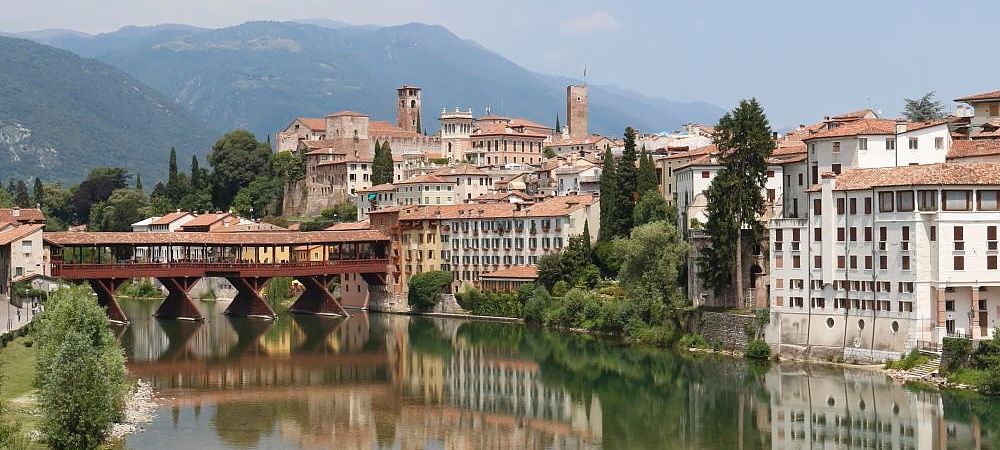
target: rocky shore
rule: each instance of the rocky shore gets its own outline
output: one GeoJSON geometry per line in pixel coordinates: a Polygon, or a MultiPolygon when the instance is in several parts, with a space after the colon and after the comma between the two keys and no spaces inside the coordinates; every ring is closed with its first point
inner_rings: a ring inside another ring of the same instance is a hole
{"type": "Polygon", "coordinates": [[[128,434],[134,433],[142,431],[143,424],[149,423],[153,418],[153,413],[156,407],[153,390],[150,383],[141,380],[137,380],[133,389],[129,394],[124,405],[123,418],[122,422],[114,424],[110,433],[109,439],[119,439],[128,434]]]}

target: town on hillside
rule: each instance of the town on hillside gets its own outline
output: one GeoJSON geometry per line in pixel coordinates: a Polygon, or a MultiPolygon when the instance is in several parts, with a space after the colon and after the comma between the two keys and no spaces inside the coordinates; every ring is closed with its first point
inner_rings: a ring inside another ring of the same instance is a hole
{"type": "MultiPolygon", "coordinates": [[[[672,211],[669,216],[687,247],[683,291],[690,306],[770,311],[766,341],[781,354],[883,361],[915,348],[938,348],[944,337],[991,339],[1000,317],[1000,278],[997,228],[1000,224],[1000,90],[958,97],[950,113],[930,118],[890,119],[871,109],[832,114],[789,131],[771,133],[757,220],[763,228],[759,239],[741,243],[735,280],[720,290],[706,287],[700,261],[713,244],[711,187],[727,164],[715,125],[689,124],[669,134],[629,130],[624,137],[591,134],[588,129],[588,87],[580,84],[566,87],[565,126],[557,119],[554,127],[485,110],[480,117],[464,105],[439,112],[437,133],[427,134],[420,87],[404,85],[396,89],[396,123],[372,120],[365,112],[341,111],[322,117],[296,117],[274,134],[273,152],[301,161],[305,174],[282,185],[281,210],[286,217],[315,217],[347,204],[349,214],[327,228],[337,239],[305,238],[296,221],[266,221],[232,212],[178,210],[131,223],[131,236],[148,233],[157,237],[79,238],[83,230],[47,233],[43,211],[27,207],[0,209],[0,280],[0,298],[8,300],[13,284],[27,282],[43,290],[58,283],[55,276],[68,261],[91,262],[156,263],[203,260],[277,264],[384,257],[388,268],[379,278],[351,270],[338,275],[332,295],[343,307],[405,311],[411,278],[437,270],[452,274],[446,292],[457,293],[470,286],[488,292],[512,292],[540,280],[539,263],[546,255],[570,252],[575,244],[588,250],[611,231],[604,229],[624,198],[608,203],[607,169],[616,167],[617,176],[640,180],[655,173],[650,191],[672,211]],[[198,232],[197,237],[163,237],[198,232]],[[217,232],[236,237],[209,238],[217,232]],[[212,241],[198,248],[197,238],[212,241]]],[[[241,278],[206,276],[193,285],[165,289],[191,296],[255,297],[253,286],[241,278]]],[[[103,301],[113,303],[116,286],[104,285],[103,301]]],[[[641,189],[623,202],[639,209],[641,189]]],[[[443,312],[461,309],[455,304],[440,306],[443,312]]]]}

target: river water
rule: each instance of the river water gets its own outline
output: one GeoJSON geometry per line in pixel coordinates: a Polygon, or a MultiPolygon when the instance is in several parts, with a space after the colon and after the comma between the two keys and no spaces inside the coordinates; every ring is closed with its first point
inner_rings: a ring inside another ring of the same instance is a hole
{"type": "Polygon", "coordinates": [[[156,416],[143,432],[129,436],[122,446],[132,449],[540,449],[942,449],[1000,449],[1000,405],[966,393],[933,393],[905,387],[876,372],[803,364],[756,364],[736,359],[620,345],[610,340],[508,324],[361,313],[346,319],[282,314],[276,322],[223,317],[226,304],[201,303],[206,323],[160,321],[150,317],[156,304],[125,300],[122,305],[133,322],[119,331],[133,375],[151,382],[159,397],[156,416]]]}

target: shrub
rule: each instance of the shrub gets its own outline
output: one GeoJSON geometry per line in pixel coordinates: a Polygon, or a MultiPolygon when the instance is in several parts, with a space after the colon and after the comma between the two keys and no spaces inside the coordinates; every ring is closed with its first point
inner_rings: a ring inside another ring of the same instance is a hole
{"type": "Polygon", "coordinates": [[[551,299],[547,291],[543,287],[539,286],[535,288],[530,297],[525,303],[524,310],[524,317],[527,322],[540,323],[544,323],[544,314],[546,310],[551,302],[551,299]]]}
{"type": "Polygon", "coordinates": [[[217,296],[214,289],[209,288],[200,295],[199,300],[209,302],[217,300],[217,296]]]}
{"type": "Polygon", "coordinates": [[[890,360],[886,362],[884,367],[887,369],[900,370],[906,371],[925,363],[929,361],[930,358],[922,354],[916,349],[912,349],[905,357],[897,361],[890,360]]]}
{"type": "Polygon", "coordinates": [[[147,279],[141,279],[143,280],[134,281],[124,286],[120,289],[121,295],[133,298],[159,298],[163,296],[162,292],[157,288],[147,279]]]}
{"type": "Polygon", "coordinates": [[[762,359],[769,359],[771,352],[771,350],[767,343],[760,339],[754,339],[748,343],[745,355],[747,358],[762,359]]]}
{"type": "Polygon", "coordinates": [[[42,413],[40,428],[49,446],[55,449],[94,449],[106,438],[112,422],[121,417],[127,387],[124,354],[107,323],[104,311],[91,299],[87,289],[78,287],[56,291],[46,311],[38,317],[36,376],[39,403],[42,413]]]}
{"type": "Polygon", "coordinates": [[[679,345],[683,348],[708,348],[708,343],[703,336],[697,333],[691,334],[684,334],[679,341],[679,345]]]}
{"type": "Polygon", "coordinates": [[[945,337],[942,342],[942,352],[946,357],[941,360],[941,370],[946,373],[951,373],[956,371],[961,367],[966,364],[969,358],[971,350],[971,341],[965,339],[949,338],[945,337]]]}
{"type": "Polygon", "coordinates": [[[629,327],[626,338],[627,342],[642,344],[660,346],[665,346],[669,344],[673,337],[673,333],[671,329],[666,326],[652,326],[636,323],[629,327]]]}
{"type": "Polygon", "coordinates": [[[431,271],[418,274],[411,277],[408,284],[408,304],[417,310],[424,311],[431,309],[440,301],[440,295],[453,279],[452,273],[445,271],[431,271]]]}

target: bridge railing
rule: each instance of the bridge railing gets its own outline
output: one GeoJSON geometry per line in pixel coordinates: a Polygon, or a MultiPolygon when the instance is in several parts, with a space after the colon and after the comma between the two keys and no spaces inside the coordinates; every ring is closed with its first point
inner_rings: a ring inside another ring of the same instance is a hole
{"type": "Polygon", "coordinates": [[[52,266],[52,271],[56,276],[60,271],[69,270],[131,269],[147,270],[190,269],[217,270],[264,269],[289,269],[319,267],[348,267],[365,265],[384,261],[388,264],[388,258],[371,255],[360,255],[358,259],[329,260],[317,261],[304,261],[265,263],[249,261],[186,261],[156,262],[122,261],[111,263],[77,263],[61,261],[53,261],[52,266]]]}

